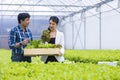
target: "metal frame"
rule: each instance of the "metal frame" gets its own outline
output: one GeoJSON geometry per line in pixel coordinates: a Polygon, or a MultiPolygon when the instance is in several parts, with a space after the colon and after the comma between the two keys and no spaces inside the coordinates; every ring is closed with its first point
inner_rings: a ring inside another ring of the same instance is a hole
{"type": "Polygon", "coordinates": [[[0,10],[0,11],[9,12],[52,12],[63,13],[67,13],[78,12],[76,11],[45,11],[35,10],[37,11],[33,10],[35,11],[31,10],[0,10]]]}
{"type": "MultiPolygon", "coordinates": [[[[1,8],[0,13],[1,11],[10,12],[24,12],[22,11],[26,12],[24,11],[29,12],[48,12],[63,13],[68,13],[70,14],[66,16],[62,16],[64,17],[60,19],[63,20],[69,17],[70,17],[70,21],[72,22],[72,31],[73,29],[72,34],[72,42],[73,40],[72,45],[73,50],[75,47],[75,43],[77,39],[74,40],[74,35],[75,37],[74,32],[75,28],[73,18],[74,15],[79,14],[84,14],[83,17],[79,17],[82,19],[81,22],[82,23],[84,23],[84,40],[83,45],[84,43],[83,49],[86,49],[86,26],[87,28],[86,21],[87,19],[85,13],[86,15],[86,12],[94,8],[99,8],[99,14],[98,12],[99,16],[98,18],[99,20],[99,49],[102,49],[102,37],[101,33],[102,27],[102,17],[101,6],[110,2],[114,0],[103,0],[105,1],[101,0],[101,2],[93,5],[91,6],[87,6],[73,5],[64,5],[66,4],[60,5],[53,5],[39,4],[38,3],[34,4],[11,4],[3,3],[3,5],[1,0],[0,6],[1,5],[16,6],[21,6],[16,10],[2,10],[2,7],[0,7],[1,8]],[[35,6],[39,6],[43,7],[41,6],[46,7],[61,7],[65,8],[68,7],[70,8],[72,7],[83,8],[78,11],[69,10],[65,11],[60,11],[62,10],[56,11],[58,10],[52,11],[35,11],[34,9],[32,10],[20,10],[18,9],[22,6],[29,6],[33,7],[35,6]]],[[[109,5],[107,6],[111,7],[114,11],[115,10],[120,13],[120,11],[117,11],[119,10],[113,8],[109,5]]],[[[118,0],[118,9],[120,6],[120,0],[118,0]]],[[[78,33],[78,37],[76,38],[80,38],[80,36],[78,33]]],[[[2,21],[2,14],[0,16],[2,21]]],[[[78,32],[79,33],[80,29],[79,27],[78,32]]],[[[39,0],[40,3],[42,0],[39,0]]],[[[81,26],[82,25],[78,26],[81,27],[81,26]]],[[[1,29],[0,32],[1,34],[1,29]]],[[[51,16],[50,14],[49,16],[51,16]]],[[[93,16],[95,16],[94,14],[93,16]]],[[[82,46],[82,43],[81,44],[82,46]]]]}
{"type": "MultiPolygon", "coordinates": [[[[84,13],[94,8],[99,8],[99,19],[98,17],[99,21],[99,49],[102,49],[102,39],[101,32],[102,28],[101,30],[102,26],[102,22],[101,17],[102,17],[101,6],[110,2],[114,0],[104,0],[106,1],[101,1],[101,2],[96,4],[93,6],[91,6],[84,8],[83,9],[78,11],[79,12],[74,12],[62,18],[62,19],[66,19],[67,18],[75,15],[79,13],[83,14],[84,11],[84,13]]],[[[81,19],[84,18],[84,22],[83,20],[84,24],[84,48],[82,49],[86,49],[86,18],[85,14],[83,18],[82,16],[81,19]]],[[[72,48],[74,49],[74,46],[77,44],[74,44],[72,48]]],[[[72,30],[72,35],[74,35],[73,31],[72,30]]],[[[79,35],[76,36],[81,37],[79,35]]],[[[72,41],[75,42],[76,42],[76,41],[72,41]]],[[[77,40],[77,38],[75,39],[77,40]]],[[[81,25],[80,26],[81,28],[81,25]]],[[[79,28],[79,30],[80,30],[80,29],[79,28]]]]}
{"type": "Polygon", "coordinates": [[[0,4],[0,5],[13,6],[37,6],[50,7],[88,7],[90,6],[86,6],[74,5],[53,5],[41,4],[12,4],[2,3],[4,4],[0,4]]]}
{"type": "Polygon", "coordinates": [[[87,6],[89,7],[84,8],[81,10],[80,10],[77,12],[72,13],[62,18],[66,18],[70,16],[70,15],[74,15],[80,13],[82,13],[84,10],[87,11],[97,7],[101,5],[103,5],[112,1],[114,0],[107,0],[105,1],[101,1],[101,2],[96,4],[92,6],[87,6]]]}
{"type": "Polygon", "coordinates": [[[84,49],[86,49],[86,11],[84,11],[84,49]]]}

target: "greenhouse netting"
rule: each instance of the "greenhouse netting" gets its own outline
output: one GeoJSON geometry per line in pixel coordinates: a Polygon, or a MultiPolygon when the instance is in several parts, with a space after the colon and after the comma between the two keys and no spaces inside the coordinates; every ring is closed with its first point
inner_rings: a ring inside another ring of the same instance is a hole
{"type": "Polygon", "coordinates": [[[31,15],[29,28],[30,28],[33,34],[34,39],[40,39],[41,34],[43,30],[48,28],[48,21],[49,17],[54,15],[59,17],[60,21],[58,28],[58,29],[64,33],[65,39],[65,48],[68,49],[119,49],[120,47],[119,42],[120,44],[120,39],[118,35],[120,34],[119,28],[120,29],[119,25],[120,13],[120,0],[18,0],[0,0],[0,48],[4,48],[9,49],[8,46],[8,39],[9,31],[18,24],[17,19],[17,15],[22,12],[27,12],[31,15]]]}

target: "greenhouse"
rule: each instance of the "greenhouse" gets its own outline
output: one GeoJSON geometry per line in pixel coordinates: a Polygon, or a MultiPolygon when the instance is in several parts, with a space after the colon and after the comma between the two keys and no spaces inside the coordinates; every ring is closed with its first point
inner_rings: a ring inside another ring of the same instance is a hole
{"type": "Polygon", "coordinates": [[[0,0],[0,57],[1,55],[0,62],[0,80],[120,80],[120,44],[119,46],[120,40],[118,34],[120,34],[119,28],[120,12],[120,0],[0,0]],[[15,53],[20,53],[23,57],[29,57],[33,60],[26,62],[27,58],[25,58],[25,61],[19,61],[21,60],[16,61],[16,56],[15,59],[15,63],[13,57],[17,54],[15,53]],[[25,13],[20,20],[20,24],[18,17],[21,13],[25,13]],[[48,41],[44,41],[46,36],[50,37],[48,41]],[[44,59],[47,55],[46,62],[42,61],[42,56],[44,59]],[[19,33],[18,29],[19,27],[24,31],[19,33]],[[18,26],[17,30],[12,33],[13,29],[18,26]],[[46,35],[44,37],[44,31],[47,30],[48,34],[45,32],[46,35]],[[54,60],[46,63],[47,60],[51,59],[54,60]],[[51,32],[54,31],[53,25],[56,28],[55,32],[51,32]],[[26,28],[20,26],[27,25],[26,28]],[[23,34],[22,36],[26,38],[21,38],[21,34],[23,34]],[[59,41],[58,38],[62,38],[59,41]],[[27,18],[28,20],[30,22],[27,22],[27,18]],[[25,21],[26,19],[26,23],[25,25],[25,21]],[[31,54],[24,54],[29,53],[31,54]]]}

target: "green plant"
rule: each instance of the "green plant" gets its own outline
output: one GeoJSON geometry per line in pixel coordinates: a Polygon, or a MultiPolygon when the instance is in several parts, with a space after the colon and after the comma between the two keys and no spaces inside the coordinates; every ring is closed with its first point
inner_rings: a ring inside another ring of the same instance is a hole
{"type": "MultiPolygon", "coordinates": [[[[96,64],[100,61],[120,61],[120,53],[119,55],[120,51],[120,50],[66,50],[65,53],[65,58],[71,61],[79,62],[84,63],[92,63],[96,64]]],[[[119,62],[118,65],[120,65],[119,62]]]]}
{"type": "Polygon", "coordinates": [[[28,44],[26,48],[38,48],[39,43],[40,45],[40,40],[33,40],[29,43],[31,44],[28,44]]]}
{"type": "MultiPolygon", "coordinates": [[[[69,63],[69,61],[65,61],[68,63],[57,63],[51,62],[53,63],[44,64],[40,61],[39,57],[32,57],[32,63],[23,62],[17,63],[19,62],[11,62],[10,58],[11,54],[10,55],[11,51],[10,50],[0,49],[0,80],[120,80],[120,66],[112,66],[106,65],[104,64],[100,65],[89,63],[78,63],[80,62],[74,63],[69,63]]],[[[78,57],[83,56],[81,58],[84,59],[83,57],[88,58],[86,57],[91,58],[95,57],[96,56],[101,56],[107,59],[108,57],[106,56],[112,56],[114,57],[113,61],[116,57],[117,59],[118,57],[120,61],[120,52],[119,50],[115,51],[117,50],[86,50],[88,51],[84,50],[66,50],[65,54],[70,54],[68,55],[72,57],[74,53],[76,55],[73,57],[80,56],[78,57]],[[114,56],[117,55],[117,57],[114,56]],[[90,56],[94,56],[92,57],[90,56]]],[[[95,59],[99,58],[97,57],[98,58],[94,58],[95,59]]]]}
{"type": "Polygon", "coordinates": [[[38,48],[61,48],[62,46],[61,45],[51,44],[39,44],[38,48]]]}
{"type": "Polygon", "coordinates": [[[58,44],[57,45],[55,44],[46,44],[41,42],[41,40],[34,40],[30,42],[32,43],[30,44],[28,44],[26,48],[61,48],[62,46],[58,44]]]}
{"type": "Polygon", "coordinates": [[[42,34],[41,39],[43,42],[43,43],[51,41],[50,40],[50,31],[48,30],[44,30],[42,34]]]}

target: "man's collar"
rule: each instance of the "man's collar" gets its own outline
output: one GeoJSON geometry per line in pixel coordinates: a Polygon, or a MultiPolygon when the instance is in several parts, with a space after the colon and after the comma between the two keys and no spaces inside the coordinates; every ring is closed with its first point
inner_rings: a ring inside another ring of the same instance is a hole
{"type": "MultiPolygon", "coordinates": [[[[19,24],[18,27],[20,30],[20,31],[24,31],[23,30],[20,26],[19,24]]],[[[25,31],[27,31],[27,28],[25,28],[25,31]]]]}

